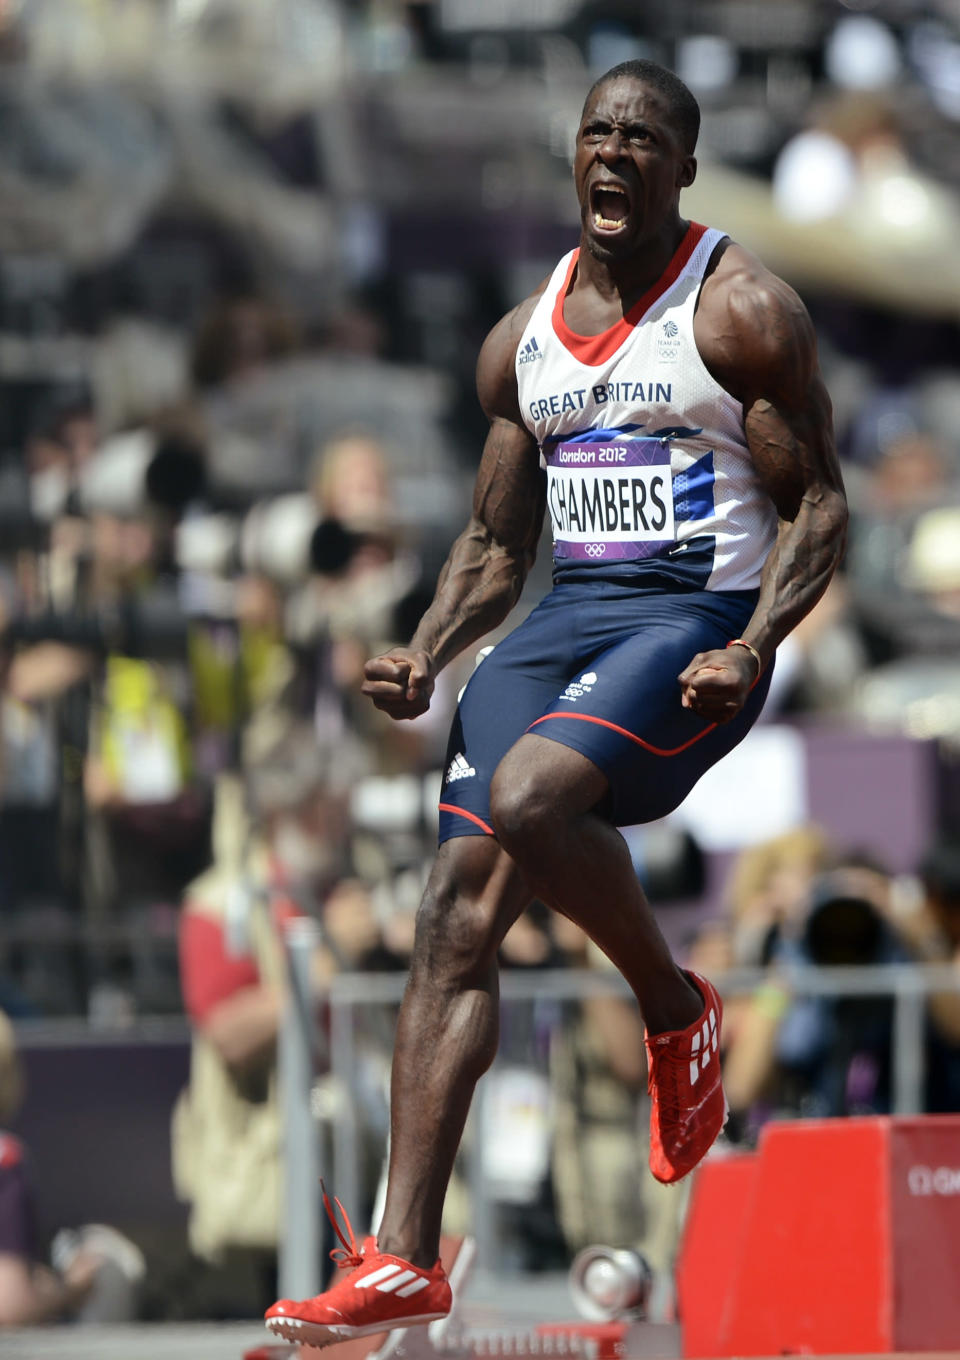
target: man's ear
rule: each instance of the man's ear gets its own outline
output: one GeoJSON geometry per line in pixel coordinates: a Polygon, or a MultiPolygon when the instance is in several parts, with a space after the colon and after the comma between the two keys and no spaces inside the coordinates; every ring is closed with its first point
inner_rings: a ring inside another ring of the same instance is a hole
{"type": "Polygon", "coordinates": [[[689,187],[695,181],[697,170],[697,161],[695,156],[689,156],[682,161],[679,167],[678,174],[677,187],[681,189],[689,187]]]}

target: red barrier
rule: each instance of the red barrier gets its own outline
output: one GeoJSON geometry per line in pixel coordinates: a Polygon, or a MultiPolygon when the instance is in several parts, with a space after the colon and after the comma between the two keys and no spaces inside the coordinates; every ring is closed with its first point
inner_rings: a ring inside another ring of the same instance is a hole
{"type": "Polygon", "coordinates": [[[960,1116],[938,1116],[912,1119],[855,1119],[774,1124],[765,1128],[757,1154],[708,1161],[697,1174],[678,1269],[678,1293],[685,1356],[882,1353],[960,1349],[960,1116]]]}
{"type": "Polygon", "coordinates": [[[677,1276],[678,1306],[681,1312],[684,1354],[690,1356],[718,1355],[716,1340],[725,1304],[731,1296],[739,1262],[743,1255],[743,1237],[748,1218],[746,1207],[750,1196],[757,1159],[752,1155],[735,1155],[709,1162],[698,1172],[689,1207],[677,1276]]]}

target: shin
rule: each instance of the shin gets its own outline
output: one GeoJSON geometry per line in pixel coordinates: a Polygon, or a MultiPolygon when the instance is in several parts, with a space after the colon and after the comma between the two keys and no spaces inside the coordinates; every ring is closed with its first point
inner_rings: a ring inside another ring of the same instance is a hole
{"type": "Polygon", "coordinates": [[[505,933],[529,901],[529,893],[517,869],[492,838],[461,837],[442,845],[419,913],[411,971],[397,1026],[391,1085],[391,1153],[386,1204],[378,1236],[380,1249],[426,1267],[437,1259],[443,1203],[476,1082],[493,1060],[497,1048],[499,995],[496,953],[505,933]]]}

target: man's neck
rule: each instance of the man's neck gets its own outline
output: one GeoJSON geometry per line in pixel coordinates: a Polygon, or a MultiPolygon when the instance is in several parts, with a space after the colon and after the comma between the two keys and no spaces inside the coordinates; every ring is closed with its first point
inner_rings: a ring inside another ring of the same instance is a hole
{"type": "Polygon", "coordinates": [[[680,246],[689,228],[689,222],[677,216],[658,235],[625,259],[601,258],[594,254],[585,239],[581,238],[581,247],[574,289],[583,288],[592,290],[608,302],[618,301],[625,312],[662,277],[680,246]]]}

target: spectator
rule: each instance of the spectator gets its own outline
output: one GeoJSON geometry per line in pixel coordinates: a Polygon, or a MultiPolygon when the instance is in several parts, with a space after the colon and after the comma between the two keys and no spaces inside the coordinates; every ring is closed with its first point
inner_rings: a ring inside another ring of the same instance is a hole
{"type": "Polygon", "coordinates": [[[788,975],[778,972],[778,963],[857,966],[907,960],[910,956],[908,943],[896,925],[891,880],[880,870],[850,862],[814,879],[802,910],[778,933],[770,955],[771,978],[755,991],[739,1015],[727,1044],[723,1079],[733,1121],[732,1135],[752,1139],[760,1123],[773,1114],[831,1117],[840,1115],[890,1112],[891,1092],[892,1001],[885,996],[792,997],[788,975]]]}
{"type": "Polygon", "coordinates": [[[266,364],[276,361],[294,352],[299,344],[298,327],[289,314],[274,305],[253,297],[238,297],[219,302],[203,318],[194,341],[192,368],[194,382],[200,390],[240,381],[266,364]]]}
{"type": "Polygon", "coordinates": [[[311,586],[319,626],[327,630],[332,645],[331,668],[336,683],[351,692],[358,686],[365,650],[373,640],[393,635],[395,610],[417,581],[420,567],[414,555],[403,549],[386,451],[380,442],[365,433],[347,433],[329,442],[320,452],[312,477],[311,492],[321,518],[312,546],[312,560],[315,574],[311,586]]]}
{"type": "Polygon", "coordinates": [[[826,591],[813,609],[778,650],[778,673],[775,695],[788,710],[825,714],[842,712],[847,708],[851,691],[867,668],[868,658],[846,578],[838,573],[832,579],[826,591]]]}
{"type": "Polygon", "coordinates": [[[955,643],[957,633],[955,625],[960,619],[960,502],[925,511],[917,522],[911,539],[905,574],[908,581],[921,593],[928,608],[944,622],[944,629],[954,624],[949,635],[955,643]]]}
{"type": "Polygon", "coordinates": [[[397,521],[387,455],[381,443],[371,434],[359,430],[344,433],[330,440],[319,452],[311,477],[311,493],[323,518],[334,519],[355,533],[392,531],[397,521]]]}
{"type": "Polygon", "coordinates": [[[98,443],[97,421],[90,394],[84,390],[65,389],[54,393],[42,404],[34,422],[25,450],[31,512],[38,520],[49,523],[66,514],[75,513],[78,479],[92,458],[98,443]]]}
{"type": "Polygon", "coordinates": [[[855,495],[847,563],[847,579],[855,613],[874,662],[919,652],[929,654],[955,643],[955,631],[946,623],[937,624],[937,614],[950,615],[949,607],[939,610],[941,583],[957,577],[950,540],[956,526],[950,522],[956,497],[949,457],[943,445],[931,435],[913,430],[899,435],[880,447],[868,471],[863,474],[855,495]]]}
{"type": "Polygon", "coordinates": [[[773,170],[773,192],[775,205],[785,219],[806,224],[835,217],[851,206],[871,179],[907,164],[897,117],[886,95],[858,91],[835,94],[825,101],[811,120],[811,126],[795,135],[781,151],[773,170]]]}
{"type": "Polygon", "coordinates": [[[379,439],[361,430],[347,431],[329,441],[317,454],[309,487],[321,519],[311,541],[312,576],[291,602],[288,619],[294,644],[312,659],[316,689],[313,710],[318,723],[330,731],[338,725],[356,734],[364,744],[371,772],[386,773],[425,768],[443,759],[453,678],[439,681],[440,700],[414,724],[393,724],[361,700],[359,689],[365,657],[407,631],[407,617],[418,616],[424,602],[421,558],[401,530],[387,449],[379,439]]]}
{"type": "Polygon", "coordinates": [[[827,867],[834,854],[826,834],[816,826],[801,826],[763,843],[743,850],[733,864],[726,894],[731,943],[731,964],[737,966],[755,966],[768,962],[780,932],[790,928],[805,908],[812,878],[827,867]]]}
{"type": "MultiPolygon", "coordinates": [[[[322,757],[309,731],[294,726],[248,773],[254,821],[250,822],[243,787],[233,778],[218,781],[214,866],[187,888],[182,911],[179,942],[183,995],[192,1030],[190,1083],[178,1102],[172,1123],[174,1178],[178,1195],[190,1205],[189,1246],[206,1269],[207,1307],[222,1316],[239,1309],[242,1316],[261,1310],[274,1291],[282,1186],[281,1133],[276,1084],[278,1035],[285,1004],[284,932],[288,923],[306,912],[320,917],[323,900],[342,876],[346,835],[344,790],[350,782],[349,757],[334,771],[322,757]]],[[[319,991],[335,969],[345,934],[359,953],[371,944],[371,930],[358,931],[352,915],[338,941],[328,934],[313,963],[319,991]]]]}

